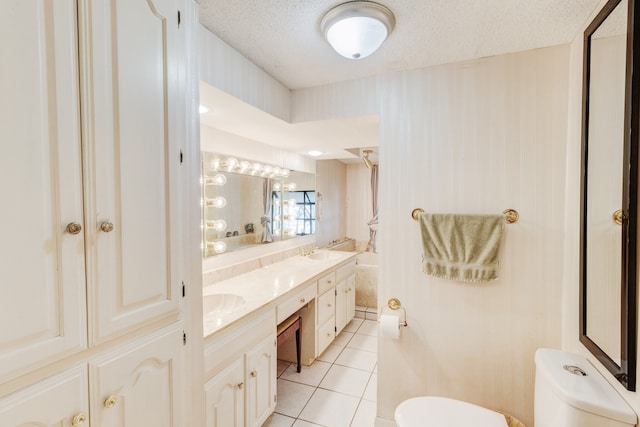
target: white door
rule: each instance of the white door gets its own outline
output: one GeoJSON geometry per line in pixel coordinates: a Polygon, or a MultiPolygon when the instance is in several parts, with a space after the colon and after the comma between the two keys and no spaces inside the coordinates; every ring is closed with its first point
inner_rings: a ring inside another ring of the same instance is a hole
{"type": "Polygon", "coordinates": [[[85,142],[85,177],[88,287],[90,320],[90,343],[95,344],[125,333],[133,327],[142,325],[177,312],[180,283],[176,251],[179,234],[170,224],[180,206],[176,199],[177,177],[181,157],[176,126],[179,89],[177,52],[178,24],[178,10],[173,0],[80,0],[81,51],[86,79],[82,86],[83,110],[86,120],[83,135],[85,142]]]}
{"type": "Polygon", "coordinates": [[[18,374],[23,373],[86,347],[84,246],[78,80],[76,0],[3,0],[2,5],[2,24],[0,28],[0,129],[2,152],[0,163],[3,178],[0,183],[2,237],[0,241],[0,274],[4,295],[0,300],[0,382],[18,374]],[[67,231],[67,225],[74,223],[78,228],[67,231]]]}
{"type": "Polygon", "coordinates": [[[12,394],[8,397],[0,400],[0,424],[4,427],[22,427],[29,426],[48,427],[88,426],[87,416],[89,407],[88,400],[87,370],[86,364],[72,369],[12,394]]]}
{"type": "Polygon", "coordinates": [[[277,384],[276,340],[275,335],[267,338],[246,354],[246,367],[245,376],[247,384],[246,403],[246,426],[256,427],[260,427],[273,412],[276,404],[277,384]]]}
{"type": "Polygon", "coordinates": [[[173,327],[168,330],[161,331],[117,349],[112,355],[108,355],[89,364],[91,412],[91,427],[138,427],[142,426],[165,427],[183,427],[181,403],[184,394],[182,378],[184,374],[182,363],[183,344],[182,343],[182,328],[173,327]]]}
{"type": "Polygon", "coordinates": [[[211,379],[205,385],[205,395],[206,427],[245,427],[245,407],[244,403],[245,397],[244,358],[239,358],[211,379]]]}

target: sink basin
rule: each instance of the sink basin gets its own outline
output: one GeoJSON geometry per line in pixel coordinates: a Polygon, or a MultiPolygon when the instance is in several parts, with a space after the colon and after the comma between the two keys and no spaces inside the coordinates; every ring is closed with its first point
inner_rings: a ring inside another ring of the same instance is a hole
{"type": "Polygon", "coordinates": [[[231,313],[242,306],[245,302],[244,298],[241,296],[233,294],[211,294],[203,297],[203,314],[212,314],[223,315],[231,313]]]}
{"type": "Polygon", "coordinates": [[[336,253],[328,250],[324,250],[326,251],[320,251],[313,253],[308,256],[308,258],[315,260],[328,260],[332,259],[337,258],[339,254],[336,253]]]}

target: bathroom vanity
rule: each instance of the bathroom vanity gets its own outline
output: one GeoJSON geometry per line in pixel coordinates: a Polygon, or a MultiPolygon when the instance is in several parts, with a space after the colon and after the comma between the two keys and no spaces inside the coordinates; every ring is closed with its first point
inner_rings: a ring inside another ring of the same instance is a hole
{"type": "MultiPolygon", "coordinates": [[[[208,426],[260,426],[274,410],[277,401],[276,388],[276,359],[280,358],[295,361],[295,351],[293,346],[284,345],[278,349],[276,345],[276,326],[294,314],[302,318],[301,335],[301,361],[308,366],[323,352],[355,314],[355,252],[321,251],[306,256],[296,256],[205,287],[203,293],[203,308],[206,418],[208,426]]],[[[294,345],[294,338],[288,341],[294,345]]]]}

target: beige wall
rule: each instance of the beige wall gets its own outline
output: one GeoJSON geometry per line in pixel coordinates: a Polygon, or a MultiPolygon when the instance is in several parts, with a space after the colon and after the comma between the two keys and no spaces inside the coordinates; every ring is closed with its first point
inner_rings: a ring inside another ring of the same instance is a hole
{"type": "MultiPolygon", "coordinates": [[[[396,404],[409,397],[425,394],[450,396],[511,413],[531,425],[533,417],[534,352],[537,347],[559,347],[561,343],[561,310],[563,259],[563,223],[569,57],[568,45],[378,77],[370,92],[378,93],[381,131],[380,158],[380,278],[379,301],[397,296],[407,309],[409,326],[399,341],[380,341],[378,372],[378,416],[391,421],[396,404]],[[498,213],[507,208],[518,209],[522,219],[507,228],[500,280],[492,284],[470,285],[432,278],[421,273],[418,225],[409,216],[415,206],[434,212],[463,212],[498,213]]],[[[349,93],[343,82],[341,91],[314,89],[293,93],[298,106],[306,93],[313,97],[314,116],[325,119],[340,102],[339,93],[349,93]],[[321,94],[327,97],[324,111],[319,100],[321,94]]],[[[354,114],[360,114],[367,106],[354,104],[354,114]]],[[[293,112],[308,119],[311,112],[293,112]]]]}
{"type": "Polygon", "coordinates": [[[326,246],[329,242],[343,238],[346,234],[346,165],[340,161],[334,160],[321,160],[316,162],[316,213],[317,217],[316,226],[316,245],[320,247],[326,246]]]}

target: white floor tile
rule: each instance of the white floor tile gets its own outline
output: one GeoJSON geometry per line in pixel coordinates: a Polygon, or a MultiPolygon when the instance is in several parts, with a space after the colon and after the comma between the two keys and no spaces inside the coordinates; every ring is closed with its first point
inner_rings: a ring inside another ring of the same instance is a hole
{"type": "Polygon", "coordinates": [[[359,403],[360,399],[355,397],[321,389],[317,389],[300,415],[300,419],[325,426],[338,427],[349,427],[359,403]]]}
{"type": "Polygon", "coordinates": [[[368,372],[356,369],[338,365],[333,365],[320,384],[321,388],[361,398],[365,390],[371,374],[368,372]]]}
{"type": "Polygon", "coordinates": [[[372,372],[376,365],[377,361],[377,354],[351,348],[345,348],[335,362],[336,364],[372,372]]]}
{"type": "Polygon", "coordinates": [[[343,332],[350,332],[354,333],[358,331],[357,330],[361,325],[363,323],[363,319],[354,318],[347,324],[343,330],[343,332]]]}
{"type": "Polygon", "coordinates": [[[377,374],[373,373],[370,378],[362,398],[371,401],[377,401],[377,374]]]}
{"type": "Polygon", "coordinates": [[[365,400],[362,400],[359,405],[352,423],[350,427],[373,427],[375,423],[376,413],[376,404],[377,403],[365,400]]]}
{"type": "Polygon", "coordinates": [[[277,360],[277,377],[281,377],[280,376],[288,367],[288,366],[292,363],[287,361],[281,360],[277,360]]]}
{"type": "Polygon", "coordinates": [[[378,325],[377,321],[373,320],[365,320],[356,333],[361,334],[373,336],[378,336],[378,325]]]}
{"type": "Polygon", "coordinates": [[[337,345],[343,347],[345,347],[351,339],[353,337],[354,333],[348,332],[343,331],[336,337],[332,343],[333,345],[337,345]]]}
{"type": "Polygon", "coordinates": [[[351,339],[347,345],[347,347],[377,353],[378,340],[377,337],[373,336],[356,333],[351,339]]]}
{"type": "Polygon", "coordinates": [[[319,360],[331,363],[335,362],[335,361],[340,354],[344,348],[344,347],[339,346],[332,344],[327,347],[327,349],[318,357],[318,361],[319,360]]]}
{"type": "Polygon", "coordinates": [[[294,427],[324,427],[317,424],[315,424],[302,420],[296,420],[296,421],[293,426],[294,427]]]}
{"type": "Polygon", "coordinates": [[[314,392],[315,388],[310,386],[289,381],[281,379],[277,380],[277,393],[278,399],[275,411],[280,414],[292,417],[297,418],[307,403],[314,392]]]}
{"type": "Polygon", "coordinates": [[[292,427],[294,422],[296,421],[295,418],[288,417],[277,413],[273,413],[261,427],[292,427]]]}
{"type": "Polygon", "coordinates": [[[323,362],[327,362],[331,363],[335,362],[338,357],[344,348],[334,344],[330,344],[324,352],[318,358],[318,360],[322,360],[323,362]]]}
{"type": "Polygon", "coordinates": [[[295,382],[317,387],[331,366],[331,363],[317,360],[310,366],[303,365],[300,373],[297,372],[297,364],[292,363],[280,377],[280,378],[295,382]]]}

